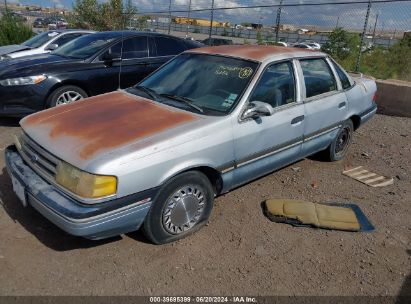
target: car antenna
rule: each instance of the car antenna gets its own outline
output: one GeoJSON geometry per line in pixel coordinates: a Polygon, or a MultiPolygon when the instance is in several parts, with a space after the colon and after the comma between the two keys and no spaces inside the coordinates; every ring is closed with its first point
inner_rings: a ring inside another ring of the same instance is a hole
{"type": "Polygon", "coordinates": [[[119,72],[118,77],[118,90],[122,89],[121,88],[121,81],[122,65],[123,50],[124,42],[124,29],[122,29],[121,42],[120,60],[119,72]]]}

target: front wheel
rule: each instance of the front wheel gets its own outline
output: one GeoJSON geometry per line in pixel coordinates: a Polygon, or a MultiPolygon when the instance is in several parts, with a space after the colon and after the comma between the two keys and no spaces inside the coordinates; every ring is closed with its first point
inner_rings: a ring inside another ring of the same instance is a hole
{"type": "Polygon", "coordinates": [[[53,107],[57,106],[74,102],[82,99],[88,97],[86,92],[82,89],[76,86],[68,85],[64,86],[57,89],[50,95],[48,103],[49,107],[53,107]]]}
{"type": "Polygon", "coordinates": [[[181,174],[172,179],[164,185],[158,196],[153,203],[144,223],[144,231],[146,236],[155,244],[162,244],[174,241],[185,237],[201,228],[207,221],[211,213],[213,207],[214,193],[209,180],[203,173],[196,171],[189,171],[181,174]]]}
{"type": "Polygon", "coordinates": [[[352,136],[354,128],[353,127],[353,122],[350,120],[346,120],[343,124],[339,130],[336,137],[326,151],[327,157],[330,161],[336,161],[341,160],[345,156],[352,141],[352,136]]]}

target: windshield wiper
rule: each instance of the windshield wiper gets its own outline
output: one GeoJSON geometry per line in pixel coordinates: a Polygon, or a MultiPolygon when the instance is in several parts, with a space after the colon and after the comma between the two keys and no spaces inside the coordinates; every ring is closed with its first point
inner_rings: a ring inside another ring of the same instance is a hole
{"type": "Polygon", "coordinates": [[[158,95],[154,90],[147,87],[138,85],[139,86],[134,86],[133,88],[144,92],[145,93],[151,98],[155,101],[158,101],[158,95]]]}
{"type": "Polygon", "coordinates": [[[175,100],[185,104],[195,109],[201,113],[204,113],[204,110],[198,106],[194,104],[192,100],[186,97],[163,93],[159,95],[161,96],[175,100]]]}

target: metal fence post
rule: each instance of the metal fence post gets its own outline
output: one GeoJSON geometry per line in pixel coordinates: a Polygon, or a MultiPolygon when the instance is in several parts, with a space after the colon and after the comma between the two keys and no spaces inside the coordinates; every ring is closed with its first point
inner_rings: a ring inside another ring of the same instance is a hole
{"type": "Polygon", "coordinates": [[[358,72],[359,70],[362,52],[363,45],[367,29],[368,25],[369,17],[371,8],[372,0],[369,0],[367,9],[366,18],[365,16],[364,26],[361,38],[358,54],[356,63],[355,72],[358,72]]]}
{"type": "Polygon", "coordinates": [[[279,31],[281,15],[282,6],[283,0],[281,0],[279,6],[277,10],[276,25],[276,29],[275,40],[276,44],[278,41],[279,31]]]}
{"type": "Polygon", "coordinates": [[[214,0],[212,0],[211,11],[210,25],[209,32],[209,37],[211,40],[212,32],[213,25],[214,13],[214,0]]]}
{"type": "Polygon", "coordinates": [[[169,2],[169,18],[168,22],[169,20],[168,25],[168,34],[170,34],[171,28],[171,0],[169,2]]]}
{"type": "Polygon", "coordinates": [[[189,25],[191,24],[190,20],[191,10],[191,4],[192,0],[189,0],[188,10],[187,19],[186,35],[186,39],[188,37],[189,25]]]}

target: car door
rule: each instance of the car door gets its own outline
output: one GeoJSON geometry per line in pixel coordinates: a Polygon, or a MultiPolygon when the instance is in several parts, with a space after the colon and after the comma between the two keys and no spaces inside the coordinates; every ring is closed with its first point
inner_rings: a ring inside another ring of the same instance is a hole
{"type": "Polygon", "coordinates": [[[292,162],[300,158],[302,139],[304,128],[304,105],[300,100],[295,71],[295,64],[291,61],[285,61],[274,63],[265,68],[249,98],[249,102],[260,101],[270,104],[274,110],[274,115],[260,117],[256,119],[237,120],[233,128],[234,134],[235,166],[233,187],[237,186],[263,175],[292,162]]]}
{"type": "Polygon", "coordinates": [[[302,148],[303,155],[306,156],[327,148],[335,137],[341,124],[346,118],[348,111],[347,98],[330,66],[329,61],[325,58],[308,58],[299,60],[301,69],[300,71],[303,82],[302,86],[305,87],[305,100],[304,98],[305,115],[304,142],[302,148]]]}
{"type": "Polygon", "coordinates": [[[87,67],[84,71],[83,75],[87,78],[87,82],[92,94],[90,95],[95,95],[113,91],[117,90],[119,86],[120,60],[116,60],[112,62],[105,61],[103,58],[108,54],[113,54],[114,56],[119,58],[121,55],[121,41],[109,47],[93,60],[93,62],[87,64],[87,67]]]}
{"type": "Polygon", "coordinates": [[[149,73],[149,69],[147,69],[149,57],[148,42],[148,36],[138,36],[126,39],[125,38],[122,48],[121,76],[120,87],[125,88],[132,86],[136,84],[140,81],[149,73]]]}

